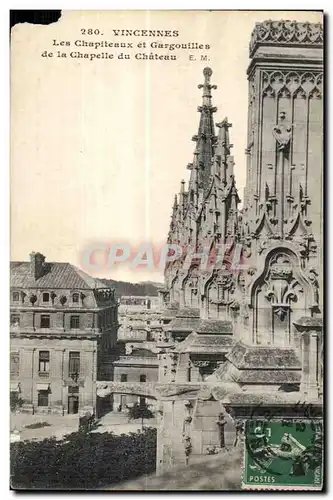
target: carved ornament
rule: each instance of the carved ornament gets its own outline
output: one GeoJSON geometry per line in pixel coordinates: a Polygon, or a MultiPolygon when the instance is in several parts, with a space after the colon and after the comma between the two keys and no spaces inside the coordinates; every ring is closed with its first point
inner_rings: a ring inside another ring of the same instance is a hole
{"type": "Polygon", "coordinates": [[[252,56],[255,50],[259,45],[266,44],[277,44],[288,45],[292,44],[299,45],[309,45],[321,47],[323,46],[323,25],[320,23],[315,23],[291,21],[273,21],[269,20],[263,22],[257,23],[251,35],[250,47],[250,56],[252,56]]]}
{"type": "Polygon", "coordinates": [[[292,131],[292,126],[286,123],[286,115],[285,111],[280,113],[279,121],[277,125],[273,127],[273,135],[277,142],[279,151],[283,151],[288,149],[290,142],[292,131]]]}

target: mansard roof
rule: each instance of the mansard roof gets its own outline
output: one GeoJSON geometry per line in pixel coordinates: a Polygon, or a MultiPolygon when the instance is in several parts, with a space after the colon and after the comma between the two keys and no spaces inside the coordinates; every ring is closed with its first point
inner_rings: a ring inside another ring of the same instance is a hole
{"type": "Polygon", "coordinates": [[[81,289],[106,289],[110,288],[97,279],[93,278],[80,269],[69,263],[48,262],[43,264],[43,275],[36,279],[31,271],[31,263],[23,261],[13,261],[10,265],[10,286],[17,288],[42,288],[81,289]]]}

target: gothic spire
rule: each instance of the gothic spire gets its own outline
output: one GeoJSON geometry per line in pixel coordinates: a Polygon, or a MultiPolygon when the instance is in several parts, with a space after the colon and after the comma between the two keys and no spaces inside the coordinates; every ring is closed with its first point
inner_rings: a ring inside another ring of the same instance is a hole
{"type": "Polygon", "coordinates": [[[175,212],[178,206],[177,194],[175,194],[174,201],[173,209],[175,212]]]}
{"type": "Polygon", "coordinates": [[[178,203],[177,194],[175,194],[173,207],[172,210],[170,225],[168,237],[168,243],[169,243],[173,242],[176,232],[177,226],[177,219],[178,203]]]}
{"type": "Polygon", "coordinates": [[[214,155],[214,151],[216,140],[213,116],[213,114],[218,109],[212,105],[212,99],[211,90],[218,87],[215,85],[211,85],[210,80],[212,74],[212,70],[208,68],[203,69],[204,83],[199,85],[198,88],[203,90],[202,97],[202,105],[197,108],[200,113],[199,127],[197,135],[193,136],[192,140],[196,142],[196,147],[194,153],[194,160],[192,166],[191,179],[190,181],[196,177],[195,182],[198,182],[198,189],[202,188],[206,190],[208,186],[209,178],[211,171],[212,158],[214,155]],[[194,169],[197,169],[197,176],[194,175],[194,169]]]}
{"type": "Polygon", "coordinates": [[[185,199],[186,194],[185,191],[185,181],[183,178],[181,181],[179,197],[179,206],[181,215],[183,215],[184,211],[185,199]]]}
{"type": "Polygon", "coordinates": [[[171,225],[173,225],[173,227],[175,223],[177,218],[178,204],[177,194],[175,194],[173,207],[172,210],[171,221],[171,225]]]}
{"type": "Polygon", "coordinates": [[[221,171],[221,179],[224,185],[227,185],[230,178],[234,175],[233,168],[233,157],[230,155],[231,149],[234,146],[230,143],[229,134],[229,129],[233,125],[227,121],[229,120],[225,117],[220,123],[216,123],[216,126],[219,130],[217,143],[215,152],[218,159],[220,163],[221,171]]]}

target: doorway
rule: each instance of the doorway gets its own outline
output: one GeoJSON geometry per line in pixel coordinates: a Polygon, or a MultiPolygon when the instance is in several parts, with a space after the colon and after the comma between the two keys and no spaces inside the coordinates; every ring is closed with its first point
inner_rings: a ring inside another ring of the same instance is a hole
{"type": "Polygon", "coordinates": [[[126,395],[121,395],[120,398],[120,403],[118,411],[126,411],[126,395]]]}
{"type": "Polygon", "coordinates": [[[144,397],[139,397],[139,406],[141,407],[145,407],[146,403],[146,398],[144,397]]]}
{"type": "Polygon", "coordinates": [[[69,387],[68,388],[68,414],[77,414],[79,410],[79,387],[75,387],[71,386],[69,387]]]}

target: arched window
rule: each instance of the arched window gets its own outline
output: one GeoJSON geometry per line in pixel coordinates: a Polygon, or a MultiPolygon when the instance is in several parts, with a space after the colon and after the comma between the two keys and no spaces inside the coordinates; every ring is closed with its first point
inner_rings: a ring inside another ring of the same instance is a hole
{"type": "Polygon", "coordinates": [[[72,298],[73,303],[79,303],[79,294],[77,293],[73,293],[72,298]]]}

